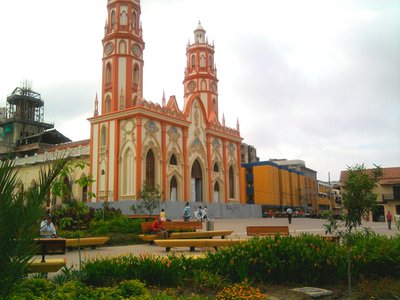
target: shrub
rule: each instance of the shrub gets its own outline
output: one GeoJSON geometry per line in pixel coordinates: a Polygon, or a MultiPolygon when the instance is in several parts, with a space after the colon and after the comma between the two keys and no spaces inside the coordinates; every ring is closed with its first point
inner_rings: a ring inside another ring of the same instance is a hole
{"type": "Polygon", "coordinates": [[[104,235],[115,232],[118,233],[139,233],[141,230],[140,224],[140,220],[132,220],[127,218],[126,216],[121,215],[110,220],[102,221],[93,221],[90,228],[89,232],[95,236],[104,235]]]}
{"type": "Polygon", "coordinates": [[[240,300],[244,299],[257,300],[262,300],[267,299],[266,295],[261,293],[260,289],[251,287],[248,282],[244,282],[235,284],[231,286],[228,286],[224,288],[219,292],[217,293],[216,298],[218,300],[240,300]]]}
{"type": "Polygon", "coordinates": [[[120,209],[115,209],[117,208],[110,207],[109,202],[103,202],[102,207],[103,208],[97,209],[95,211],[94,216],[94,220],[97,221],[105,221],[113,219],[118,217],[122,215],[122,213],[120,209]]]}
{"type": "Polygon", "coordinates": [[[47,296],[51,294],[51,292],[55,289],[55,285],[50,281],[46,279],[42,278],[31,278],[23,281],[21,283],[16,289],[11,299],[34,299],[47,296]]]}

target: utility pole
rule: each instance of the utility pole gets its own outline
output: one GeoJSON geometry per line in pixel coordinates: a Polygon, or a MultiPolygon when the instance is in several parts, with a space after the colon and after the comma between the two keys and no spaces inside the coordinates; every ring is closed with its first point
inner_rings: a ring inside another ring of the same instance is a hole
{"type": "Polygon", "coordinates": [[[332,187],[330,179],[330,172],[328,172],[328,178],[329,190],[328,194],[330,206],[330,210],[333,211],[332,191],[332,187]]]}

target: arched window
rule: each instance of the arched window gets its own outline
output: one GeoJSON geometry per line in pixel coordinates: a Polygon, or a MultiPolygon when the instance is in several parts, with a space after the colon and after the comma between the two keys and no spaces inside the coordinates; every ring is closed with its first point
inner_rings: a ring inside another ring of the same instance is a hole
{"type": "Polygon", "coordinates": [[[219,167],[217,162],[215,162],[213,169],[214,172],[219,172],[219,167]]]}
{"type": "MultiPolygon", "coordinates": [[[[82,196],[81,194],[82,200],[83,202],[87,202],[88,198],[88,187],[86,183],[83,187],[82,185],[82,196]]],[[[86,177],[85,173],[84,175],[83,173],[81,177],[81,182],[87,182],[86,177]]]]}
{"type": "Polygon", "coordinates": [[[215,98],[213,98],[213,110],[216,111],[217,111],[217,107],[215,98]]]}
{"type": "Polygon", "coordinates": [[[209,65],[211,69],[213,66],[213,58],[211,54],[209,57],[209,65]]]}
{"type": "Polygon", "coordinates": [[[107,131],[106,126],[102,126],[101,131],[101,142],[100,140],[101,147],[102,147],[106,146],[107,136],[107,131]]]}
{"type": "Polygon", "coordinates": [[[107,95],[105,102],[105,113],[110,113],[111,111],[111,100],[109,95],[107,95]]]}
{"type": "Polygon", "coordinates": [[[119,44],[119,50],[120,54],[126,54],[126,45],[125,41],[121,41],[119,44]]]}
{"type": "Polygon", "coordinates": [[[232,166],[229,169],[229,198],[233,198],[235,197],[234,188],[234,172],[232,166]]]}
{"type": "Polygon", "coordinates": [[[111,22],[112,28],[115,24],[116,18],[115,17],[115,13],[114,9],[111,13],[111,22]]]}
{"type": "Polygon", "coordinates": [[[133,181],[134,163],[133,152],[129,147],[125,152],[122,163],[122,171],[123,175],[122,182],[122,194],[125,195],[129,195],[133,194],[133,181]]]}
{"type": "Polygon", "coordinates": [[[205,57],[203,53],[200,58],[200,67],[206,67],[205,57]]]}
{"type": "Polygon", "coordinates": [[[106,79],[105,77],[106,81],[106,84],[110,84],[111,82],[112,75],[111,68],[111,64],[109,63],[107,63],[106,68],[106,77],[105,75],[106,79]]]}
{"type": "Polygon", "coordinates": [[[196,58],[194,54],[191,56],[191,64],[192,68],[195,68],[196,60],[196,58]]]}
{"type": "Polygon", "coordinates": [[[172,154],[170,160],[170,165],[177,165],[177,160],[175,154],[172,154]]]}
{"type": "Polygon", "coordinates": [[[127,15],[125,11],[123,11],[120,16],[120,23],[122,26],[126,26],[127,24],[127,15]]]}
{"type": "Polygon", "coordinates": [[[134,70],[134,77],[133,75],[134,84],[138,84],[139,82],[139,66],[136,64],[135,63],[134,70]]]}
{"type": "Polygon", "coordinates": [[[207,88],[207,84],[205,80],[202,80],[201,84],[201,88],[202,90],[206,90],[207,88]]]}
{"type": "Polygon", "coordinates": [[[136,28],[137,16],[135,11],[133,11],[132,16],[132,28],[136,28]]]}
{"type": "Polygon", "coordinates": [[[154,187],[155,183],[155,160],[154,155],[152,150],[151,149],[147,152],[146,159],[146,184],[151,187],[154,187]]]}

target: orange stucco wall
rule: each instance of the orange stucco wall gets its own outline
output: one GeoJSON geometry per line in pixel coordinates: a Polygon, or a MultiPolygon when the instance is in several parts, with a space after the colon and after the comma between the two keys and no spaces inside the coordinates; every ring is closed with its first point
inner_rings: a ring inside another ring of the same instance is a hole
{"type": "Polygon", "coordinates": [[[261,166],[254,166],[253,170],[254,178],[254,200],[256,204],[280,205],[279,177],[279,170],[277,167],[268,165],[263,165],[261,166]]]}

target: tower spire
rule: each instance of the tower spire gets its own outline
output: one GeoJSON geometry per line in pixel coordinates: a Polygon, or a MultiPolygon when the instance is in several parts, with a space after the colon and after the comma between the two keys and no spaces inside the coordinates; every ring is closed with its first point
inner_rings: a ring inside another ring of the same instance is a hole
{"type": "Polygon", "coordinates": [[[222,124],[225,128],[225,117],[223,112],[222,124]]]}
{"type": "Polygon", "coordinates": [[[239,118],[237,118],[237,124],[236,125],[237,131],[240,131],[239,118]]]}
{"type": "Polygon", "coordinates": [[[162,107],[165,107],[166,105],[165,92],[164,88],[163,90],[162,105],[162,107]]]}

